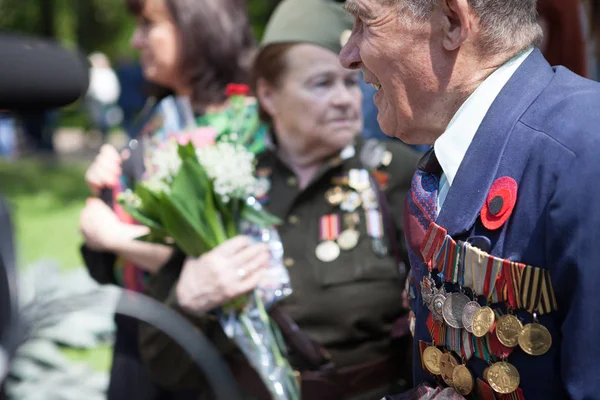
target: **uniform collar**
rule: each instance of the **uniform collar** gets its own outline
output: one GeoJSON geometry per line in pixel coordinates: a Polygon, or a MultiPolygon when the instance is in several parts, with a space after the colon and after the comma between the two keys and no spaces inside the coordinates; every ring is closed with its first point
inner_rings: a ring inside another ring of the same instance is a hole
{"type": "Polygon", "coordinates": [[[434,145],[435,153],[450,186],[451,186],[470,145],[483,120],[491,106],[503,88],[526,58],[533,52],[533,48],[528,48],[512,58],[491,74],[467,99],[453,117],[444,133],[437,140],[434,145]]]}

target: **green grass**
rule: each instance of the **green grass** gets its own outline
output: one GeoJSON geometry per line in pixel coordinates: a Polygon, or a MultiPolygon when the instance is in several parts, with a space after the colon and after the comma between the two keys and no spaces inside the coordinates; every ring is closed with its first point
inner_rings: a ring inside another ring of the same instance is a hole
{"type": "MultiPolygon", "coordinates": [[[[23,268],[40,259],[55,259],[66,270],[82,267],[82,261],[78,250],[82,241],[78,228],[79,213],[82,208],[89,193],[84,181],[84,174],[88,163],[82,162],[59,162],[36,159],[28,159],[11,162],[0,162],[0,193],[7,198],[11,207],[16,231],[16,241],[19,267],[23,268]]],[[[72,349],[64,349],[65,354],[72,360],[89,362],[91,366],[100,371],[108,371],[111,361],[112,350],[110,345],[88,351],[72,349]]]]}
{"type": "Polygon", "coordinates": [[[37,160],[20,160],[12,163],[0,163],[0,192],[7,197],[12,210],[16,233],[19,266],[24,266],[42,258],[51,258],[57,260],[66,269],[83,265],[78,252],[78,247],[82,240],[78,228],[79,213],[89,195],[83,176],[87,165],[81,162],[60,163],[37,160]]]}

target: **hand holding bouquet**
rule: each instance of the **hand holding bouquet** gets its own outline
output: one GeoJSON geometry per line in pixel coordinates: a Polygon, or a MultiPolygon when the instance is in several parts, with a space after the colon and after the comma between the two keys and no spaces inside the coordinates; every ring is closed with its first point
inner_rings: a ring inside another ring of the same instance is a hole
{"type": "MultiPolygon", "coordinates": [[[[285,348],[280,339],[280,334],[266,312],[266,307],[291,292],[288,273],[282,263],[282,247],[274,227],[280,221],[262,209],[260,205],[252,196],[256,181],[254,177],[254,150],[261,147],[250,133],[253,122],[244,122],[248,114],[240,101],[243,96],[237,93],[231,98],[232,110],[227,127],[221,119],[219,128],[203,127],[176,135],[163,142],[149,154],[148,178],[136,185],[135,190],[124,192],[119,202],[133,218],[150,229],[150,233],[139,239],[147,241],[176,246],[190,257],[197,258],[217,248],[225,242],[241,235],[247,235],[257,242],[262,242],[268,247],[270,256],[267,274],[268,280],[260,283],[256,290],[221,305],[216,311],[224,330],[245,354],[275,399],[298,399],[299,389],[293,371],[285,357],[285,348]]],[[[246,274],[251,265],[239,268],[240,273],[246,274]]],[[[203,282],[192,282],[199,286],[203,282]]]]}

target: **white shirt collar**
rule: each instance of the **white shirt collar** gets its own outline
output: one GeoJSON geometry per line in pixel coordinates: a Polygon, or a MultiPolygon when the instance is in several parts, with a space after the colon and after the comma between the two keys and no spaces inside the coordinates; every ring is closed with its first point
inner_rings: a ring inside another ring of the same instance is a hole
{"type": "Polygon", "coordinates": [[[474,137],[490,107],[503,88],[519,67],[534,49],[528,48],[512,58],[491,74],[467,99],[453,117],[445,131],[434,143],[435,154],[442,168],[449,185],[451,186],[461,164],[474,137]]]}

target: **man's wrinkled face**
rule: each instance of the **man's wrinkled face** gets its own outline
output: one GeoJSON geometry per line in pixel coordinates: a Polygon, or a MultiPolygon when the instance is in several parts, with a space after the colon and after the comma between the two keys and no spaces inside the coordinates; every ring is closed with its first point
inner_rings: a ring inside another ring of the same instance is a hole
{"type": "Polygon", "coordinates": [[[432,67],[431,26],[428,21],[417,20],[409,11],[393,0],[346,0],[346,10],[356,16],[352,35],[340,54],[341,63],[348,68],[361,68],[366,82],[372,84],[377,91],[374,97],[374,101],[379,110],[378,121],[383,131],[388,135],[397,137],[408,143],[427,143],[428,113],[429,103],[433,94],[438,91],[439,86],[432,67]]]}

